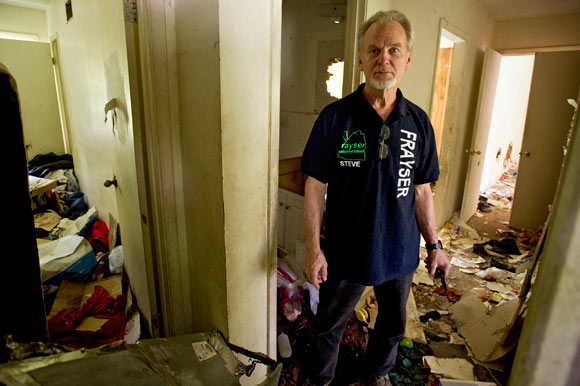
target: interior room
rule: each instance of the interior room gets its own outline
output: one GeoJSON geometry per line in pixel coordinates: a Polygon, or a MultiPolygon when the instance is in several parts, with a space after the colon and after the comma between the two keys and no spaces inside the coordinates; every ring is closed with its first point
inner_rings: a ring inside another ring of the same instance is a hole
{"type": "MultiPolygon", "coordinates": [[[[310,323],[316,308],[316,290],[304,280],[304,176],[300,168],[301,154],[317,116],[325,106],[354,91],[364,79],[358,68],[356,31],[367,17],[382,9],[399,9],[411,19],[416,33],[411,64],[400,85],[403,95],[428,113],[434,127],[441,174],[433,188],[438,231],[453,268],[442,293],[442,282],[418,268],[408,308],[407,336],[415,347],[401,346],[394,378],[399,385],[416,375],[424,382],[451,379],[499,385],[569,385],[580,379],[575,365],[580,337],[575,310],[580,294],[576,279],[579,207],[574,198],[578,181],[577,107],[580,82],[580,4],[572,0],[544,1],[446,0],[435,3],[427,0],[252,0],[250,4],[233,0],[189,2],[185,0],[91,1],[83,0],[0,0],[0,61],[16,82],[27,174],[35,157],[53,153],[73,164],[46,182],[29,177],[21,224],[30,244],[25,258],[9,262],[11,271],[23,277],[16,286],[1,287],[13,317],[3,322],[1,334],[10,333],[17,342],[49,341],[50,319],[72,304],[57,303],[75,291],[94,290],[96,281],[116,278],[103,284],[113,295],[127,295],[125,343],[218,330],[232,343],[281,362],[280,384],[298,384],[310,323]],[[104,250],[79,237],[75,258],[91,262],[90,272],[75,289],[48,280],[42,253],[50,254],[61,239],[53,228],[41,234],[31,220],[45,204],[57,213],[59,197],[72,193],[74,185],[86,207],[75,235],[92,219],[103,223],[108,231],[104,250]],[[113,275],[111,254],[122,245],[121,274],[113,275]],[[467,375],[453,372],[462,365],[443,363],[442,358],[468,361],[467,375]],[[504,331],[499,335],[483,328],[488,325],[504,331]],[[106,275],[95,274],[94,268],[106,266],[106,275]],[[16,301],[7,294],[16,291],[22,294],[16,301]]],[[[357,360],[377,313],[370,286],[353,313],[341,372],[333,385],[356,382],[357,360]]],[[[104,321],[90,320],[92,331],[100,331],[104,321]]],[[[268,371],[260,367],[253,378],[264,380],[268,371]]]]}

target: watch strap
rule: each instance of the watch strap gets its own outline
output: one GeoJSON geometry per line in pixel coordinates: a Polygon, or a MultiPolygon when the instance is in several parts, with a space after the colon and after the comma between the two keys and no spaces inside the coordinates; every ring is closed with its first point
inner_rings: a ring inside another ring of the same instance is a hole
{"type": "Polygon", "coordinates": [[[437,249],[443,249],[442,243],[441,240],[438,240],[437,243],[433,244],[429,244],[428,242],[425,246],[428,252],[429,251],[437,249]]]}

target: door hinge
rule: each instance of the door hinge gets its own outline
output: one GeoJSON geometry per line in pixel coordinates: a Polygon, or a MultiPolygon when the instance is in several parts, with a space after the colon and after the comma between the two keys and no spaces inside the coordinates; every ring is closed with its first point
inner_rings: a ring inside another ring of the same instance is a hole
{"type": "Polygon", "coordinates": [[[124,11],[125,21],[128,22],[137,22],[137,0],[124,0],[124,11]]]}

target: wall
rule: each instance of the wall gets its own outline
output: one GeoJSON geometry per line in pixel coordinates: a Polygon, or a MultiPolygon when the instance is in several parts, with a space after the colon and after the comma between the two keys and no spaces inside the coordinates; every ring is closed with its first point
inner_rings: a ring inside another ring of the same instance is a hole
{"type": "Polygon", "coordinates": [[[580,186],[580,121],[576,110],[576,121],[574,137],[569,145],[566,163],[562,176],[546,240],[541,257],[540,267],[532,291],[532,295],[514,361],[509,382],[509,386],[539,386],[546,385],[559,386],[578,385],[580,381],[580,369],[578,365],[580,358],[580,325],[578,321],[580,317],[580,282],[578,278],[580,274],[580,209],[578,197],[580,186]]]}
{"type": "Polygon", "coordinates": [[[227,0],[217,3],[211,0],[193,2],[178,0],[175,4],[180,132],[181,136],[186,225],[193,315],[192,330],[201,331],[217,328],[224,332],[235,344],[275,357],[276,327],[275,285],[276,277],[275,212],[276,207],[279,101],[281,1],[255,0],[244,2],[227,0]]]}
{"type": "Polygon", "coordinates": [[[496,24],[493,44],[493,48],[497,50],[563,46],[580,45],[580,13],[562,15],[539,18],[535,18],[498,22],[496,24]]]}
{"type": "MultiPolygon", "coordinates": [[[[318,48],[334,44],[344,47],[345,23],[335,24],[329,18],[320,16],[319,6],[326,3],[322,1],[296,0],[287,0],[283,2],[282,17],[282,47],[280,103],[281,107],[280,122],[280,159],[284,159],[301,156],[315,120],[320,110],[335,99],[329,97],[323,101],[317,100],[316,89],[325,86],[325,79],[320,76],[320,68],[325,63],[319,63],[318,55],[336,56],[326,52],[319,53],[318,48]]],[[[342,3],[346,5],[346,1],[334,1],[333,4],[342,3]]]]}
{"type": "Polygon", "coordinates": [[[525,56],[508,56],[502,58],[497,90],[494,105],[489,137],[487,151],[485,156],[483,173],[480,190],[484,190],[494,184],[501,176],[504,171],[504,161],[509,145],[512,144],[511,159],[516,170],[523,137],[534,59],[533,55],[525,56]]]}
{"type": "Polygon", "coordinates": [[[37,9],[33,9],[1,4],[0,5],[0,31],[29,34],[38,36],[40,42],[49,42],[46,15],[45,11],[37,9]]]}
{"type": "Polygon", "coordinates": [[[38,154],[53,152],[60,155],[64,153],[64,146],[60,123],[55,83],[51,59],[49,43],[11,40],[0,39],[0,60],[10,71],[17,82],[19,94],[23,129],[25,141],[27,147],[27,156],[29,160],[38,154]]]}
{"type": "Polygon", "coordinates": [[[188,220],[186,224],[190,262],[192,308],[195,316],[192,321],[192,331],[206,331],[215,327],[226,333],[228,327],[227,320],[226,262],[225,257],[223,191],[221,120],[219,68],[218,3],[208,0],[202,2],[176,1],[176,32],[178,59],[179,101],[184,189],[186,194],[185,209],[188,220]]]}
{"type": "Polygon", "coordinates": [[[461,205],[468,160],[464,150],[470,144],[474,122],[476,105],[484,53],[486,48],[491,45],[494,23],[492,18],[476,0],[463,1],[445,0],[432,1],[428,0],[405,1],[401,0],[369,0],[367,16],[380,9],[396,9],[406,14],[415,28],[415,42],[410,67],[401,82],[400,88],[405,96],[426,111],[430,111],[431,100],[433,93],[436,60],[439,43],[439,30],[442,17],[447,29],[464,40],[465,58],[463,69],[463,83],[459,100],[457,121],[443,135],[443,144],[452,137],[456,145],[450,150],[442,149],[440,162],[441,174],[435,193],[436,216],[438,225],[443,224],[461,205]]]}
{"type": "Polygon", "coordinates": [[[57,38],[62,69],[64,91],[67,97],[67,106],[69,121],[69,135],[76,174],[89,205],[97,208],[100,218],[106,221],[110,215],[119,221],[123,246],[124,264],[143,316],[150,321],[151,313],[144,255],[144,246],[138,196],[131,102],[123,4],[115,0],[103,0],[98,2],[83,0],[73,2],[73,18],[67,22],[64,10],[65,0],[55,0],[48,9],[50,38],[57,38]],[[105,115],[105,105],[114,98],[116,100],[115,119],[112,111],[105,115]],[[109,188],[103,186],[104,180],[109,180],[117,176],[118,186],[109,188]]]}

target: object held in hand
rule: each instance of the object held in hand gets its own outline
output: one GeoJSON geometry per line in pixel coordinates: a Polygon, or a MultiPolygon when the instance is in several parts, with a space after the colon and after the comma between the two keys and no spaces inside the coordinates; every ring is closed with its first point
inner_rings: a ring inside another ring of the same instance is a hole
{"type": "Polygon", "coordinates": [[[440,268],[437,268],[435,275],[435,276],[440,278],[442,283],[443,288],[447,291],[447,286],[444,273],[440,268]]]}

